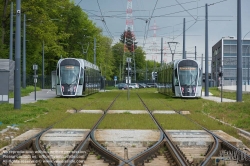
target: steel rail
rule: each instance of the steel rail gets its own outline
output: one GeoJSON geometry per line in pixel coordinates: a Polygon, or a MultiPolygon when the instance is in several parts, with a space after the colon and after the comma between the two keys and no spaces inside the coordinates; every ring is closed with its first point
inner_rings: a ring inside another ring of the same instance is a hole
{"type": "Polygon", "coordinates": [[[6,156],[7,154],[7,156],[11,154],[12,155],[18,155],[18,151],[20,151],[24,149],[27,149],[27,147],[31,147],[32,144],[34,139],[38,137],[51,128],[52,127],[49,127],[45,129],[40,132],[34,136],[30,138],[29,139],[22,142],[13,148],[4,153],[2,153],[4,154],[0,156],[0,164],[3,164],[3,161],[7,159],[3,156],[6,156]]]}
{"type": "MultiPolygon", "coordinates": [[[[118,94],[103,114],[92,128],[90,132],[86,135],[85,139],[77,146],[76,150],[80,152],[81,151],[85,148],[86,148],[87,139],[93,140],[89,142],[93,147],[97,149],[97,151],[103,155],[104,156],[108,158],[108,160],[112,161],[116,163],[123,161],[125,160],[118,156],[110,152],[99,144],[97,141],[95,141],[93,134],[97,127],[104,118],[105,117],[107,112],[114,103],[116,100],[120,95],[121,94],[118,94]]],[[[65,161],[63,165],[65,166],[69,166],[75,163],[75,161],[77,158],[79,154],[80,153],[76,153],[76,154],[71,156],[67,161],[65,161]]]]}
{"type": "Polygon", "coordinates": [[[165,142],[163,135],[163,132],[162,134],[162,138],[160,142],[155,144],[151,147],[140,154],[135,156],[136,157],[131,158],[130,161],[130,162],[135,161],[133,163],[135,164],[133,165],[138,165],[138,164],[143,162],[154,154],[156,154],[161,147],[164,146],[165,142]]]}
{"type": "Polygon", "coordinates": [[[245,153],[241,150],[224,139],[215,134],[210,131],[207,131],[210,133],[215,137],[220,140],[221,140],[223,145],[224,145],[231,150],[235,152],[236,152],[237,156],[237,161],[240,162],[240,161],[243,162],[247,162],[245,163],[250,164],[250,155],[249,155],[246,153],[245,153]],[[243,158],[244,158],[243,160],[239,160],[243,158]]]}
{"type": "MultiPolygon", "coordinates": [[[[33,143],[34,143],[33,140],[41,137],[43,133],[44,133],[52,128],[55,124],[59,123],[64,120],[64,119],[70,117],[68,116],[65,117],[51,125],[45,129],[41,131],[37,134],[26,140],[18,144],[18,145],[13,148],[12,148],[5,153],[2,154],[4,155],[0,155],[0,164],[2,164],[4,160],[5,160],[7,159],[3,157],[5,156],[11,152],[11,154],[16,155],[17,155],[17,152],[27,148],[28,147],[29,147],[33,146],[34,149],[33,143]]],[[[37,142],[39,142],[38,140],[37,142]]]]}
{"type": "Polygon", "coordinates": [[[166,139],[167,143],[170,148],[172,156],[173,156],[178,164],[179,165],[184,166],[188,166],[190,165],[183,155],[181,154],[180,150],[176,148],[176,147],[172,142],[159,123],[155,118],[154,116],[148,108],[140,96],[137,94],[144,106],[149,113],[151,117],[156,124],[160,130],[164,135],[164,136],[166,139]]]}
{"type": "Polygon", "coordinates": [[[180,113],[180,111],[175,110],[172,106],[168,105],[166,105],[172,109],[178,114],[183,116],[192,122],[199,126],[204,130],[210,134],[213,137],[214,141],[213,145],[212,147],[206,155],[205,159],[202,162],[202,166],[205,166],[210,164],[211,163],[210,161],[212,160],[210,160],[212,157],[213,156],[217,153],[218,153],[219,142],[217,138],[218,137],[216,137],[212,134],[210,133],[212,132],[208,132],[210,130],[208,130],[196,122],[190,118],[180,113]]]}
{"type": "Polygon", "coordinates": [[[188,119],[194,123],[198,125],[204,130],[210,134],[214,138],[215,142],[214,148],[211,148],[210,152],[208,154],[205,159],[201,164],[203,166],[209,165],[210,163],[209,159],[210,160],[217,152],[218,154],[219,143],[219,139],[226,147],[235,152],[237,152],[237,158],[241,156],[244,156],[245,160],[242,162],[245,162],[250,163],[250,156],[246,153],[245,153],[227,141],[204,127],[197,122],[190,118],[184,115],[180,114],[180,112],[176,111],[179,114],[183,116],[188,119]]]}
{"type": "Polygon", "coordinates": [[[190,118],[180,113],[180,111],[174,111],[178,114],[184,117],[190,121],[194,123],[199,126],[213,137],[214,141],[214,142],[212,147],[207,154],[201,164],[201,166],[203,166],[210,165],[211,163],[211,159],[217,152],[218,154],[219,147],[219,143],[218,138],[214,136],[212,132],[209,131],[209,130],[202,126],[198,123],[190,118]]]}
{"type": "MultiPolygon", "coordinates": [[[[40,156],[39,154],[38,158],[41,157],[44,159],[42,160],[46,162],[41,162],[45,165],[50,166],[56,166],[56,164],[53,160],[49,154],[45,149],[41,148],[41,144],[39,143],[40,139],[40,138],[45,131],[42,133],[41,133],[36,137],[35,142],[34,150],[38,152],[39,152],[40,156]]],[[[37,152],[36,155],[38,154],[37,152]]]]}

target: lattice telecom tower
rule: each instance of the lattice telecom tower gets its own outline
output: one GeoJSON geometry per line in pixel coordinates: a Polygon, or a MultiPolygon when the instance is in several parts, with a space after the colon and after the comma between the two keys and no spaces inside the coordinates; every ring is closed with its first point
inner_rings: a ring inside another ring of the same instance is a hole
{"type": "MultiPolygon", "coordinates": [[[[132,34],[134,34],[133,30],[133,26],[134,22],[133,24],[132,11],[132,0],[128,0],[127,3],[126,18],[126,22],[125,31],[126,32],[129,30],[130,30],[132,34]]],[[[126,41],[127,33],[126,33],[125,33],[125,37],[124,48],[124,54],[126,51],[126,41]]]]}
{"type": "Polygon", "coordinates": [[[157,29],[159,29],[158,25],[157,27],[155,20],[153,26],[151,26],[151,30],[153,30],[153,38],[152,45],[148,47],[150,47],[149,51],[150,50],[152,53],[152,60],[157,61],[158,55],[160,55],[161,49],[164,49],[163,50],[163,60],[162,58],[163,63],[166,63],[167,61],[167,54],[166,52],[168,48],[166,45],[167,44],[166,41],[160,44],[159,46],[157,43],[157,34],[156,36],[157,29]],[[162,48],[161,47],[160,45],[161,45],[164,47],[162,48]]]}
{"type": "MultiPolygon", "coordinates": [[[[156,36],[156,30],[158,29],[158,25],[157,27],[155,20],[154,23],[154,24],[151,29],[153,29],[153,42],[151,46],[150,45],[151,49],[150,47],[151,51],[153,51],[153,53],[155,53],[159,50],[157,49],[156,36]]],[[[157,55],[152,55],[152,60],[157,60],[157,55]]]]}
{"type": "Polygon", "coordinates": [[[132,11],[132,0],[128,0],[127,3],[126,18],[126,25],[125,30],[126,32],[129,28],[130,29],[132,33],[133,31],[133,26],[134,22],[133,24],[132,11]]]}
{"type": "MultiPolygon", "coordinates": [[[[135,80],[136,80],[136,76],[135,65],[134,50],[134,38],[135,40],[133,28],[134,23],[132,13],[133,12],[132,7],[132,0],[127,0],[126,18],[126,21],[125,32],[128,32],[128,30],[130,30],[132,35],[133,40],[132,43],[133,41],[132,47],[133,53],[134,69],[135,80]]],[[[125,53],[128,48],[126,48],[127,34],[128,33],[125,33],[124,51],[124,55],[125,53]]],[[[124,57],[123,58],[124,60],[124,57]]]]}

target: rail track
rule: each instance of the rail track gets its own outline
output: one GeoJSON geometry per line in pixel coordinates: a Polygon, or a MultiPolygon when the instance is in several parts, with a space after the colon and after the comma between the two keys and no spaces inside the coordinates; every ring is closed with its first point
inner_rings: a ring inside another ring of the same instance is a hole
{"type": "Polygon", "coordinates": [[[130,159],[129,162],[133,165],[144,165],[145,160],[146,162],[153,158],[157,156],[159,150],[162,146],[166,146],[169,152],[167,152],[166,156],[171,165],[178,165],[183,166],[187,165],[188,166],[189,164],[187,160],[183,155],[179,149],[175,146],[164,130],[156,119],[152,113],[148,108],[146,104],[138,94],[137,95],[139,98],[152,119],[157,126],[161,133],[161,136],[158,142],[153,146],[142,153],[130,159]]]}
{"type": "MultiPolygon", "coordinates": [[[[8,150],[5,150],[1,156],[0,154],[0,165],[21,164],[32,164],[47,165],[51,166],[62,165],[60,164],[59,164],[53,159],[49,153],[48,149],[40,140],[43,134],[47,132],[51,129],[57,124],[63,121],[68,118],[74,114],[70,114],[70,115],[63,118],[53,124],[40,132],[34,136],[20,143],[16,146],[8,150]],[[24,156],[24,158],[22,161],[22,156],[24,156]]],[[[76,147],[73,150],[66,159],[67,159],[64,163],[64,165],[68,165],[67,162],[71,160],[71,165],[72,163],[72,159],[76,158],[76,159],[75,164],[82,162],[82,160],[78,159],[74,156],[78,156],[81,155],[81,151],[83,156],[87,155],[86,151],[82,152],[81,149],[85,149],[86,145],[90,145],[95,149],[100,149],[96,144],[96,143],[90,140],[89,141],[90,135],[90,131],[81,143],[76,147]]],[[[111,160],[113,164],[113,161],[116,161],[113,156],[107,153],[106,157],[111,160]]],[[[87,106],[97,102],[97,100],[94,101],[85,106],[87,106]]],[[[79,112],[78,111],[77,109],[73,108],[75,113],[79,112]]],[[[101,152],[101,150],[99,150],[99,151],[104,154],[102,155],[105,156],[105,152],[101,152]]],[[[115,100],[114,98],[114,101],[110,104],[112,105],[115,100]]],[[[97,123],[101,121],[101,117],[100,119],[97,123]]]]}
{"type": "MultiPolygon", "coordinates": [[[[226,140],[206,128],[197,122],[186,115],[180,113],[182,112],[175,109],[171,106],[167,104],[166,103],[167,107],[168,107],[175,111],[175,112],[181,116],[185,117],[188,120],[200,127],[205,131],[210,134],[213,138],[214,139],[214,143],[210,146],[208,147],[207,151],[204,156],[204,160],[200,162],[200,164],[201,166],[212,165],[213,163],[212,157],[216,157],[220,158],[218,155],[220,154],[221,149],[223,149],[227,151],[227,153],[232,154],[233,154],[233,159],[231,155],[231,157],[227,158],[228,159],[236,160],[237,163],[240,163],[244,165],[250,165],[250,156],[245,152],[230,143],[226,140]]],[[[193,163],[189,161],[189,165],[193,163]]],[[[223,159],[223,157],[221,157],[222,161],[223,159]]]]}
{"type": "MultiPolygon", "coordinates": [[[[105,117],[112,106],[120,94],[118,94],[111,102],[106,110],[104,110],[103,114],[93,126],[89,132],[85,136],[80,143],[77,144],[73,149],[65,158],[64,163],[57,163],[49,153],[46,145],[42,144],[40,140],[41,136],[52,128],[53,128],[53,125],[45,129],[36,135],[25,141],[1,155],[0,158],[0,165],[9,165],[15,160],[19,158],[23,155],[29,155],[31,160],[33,164],[54,166],[61,165],[65,166],[78,165],[85,165],[85,160],[89,157],[91,152],[99,156],[104,162],[111,166],[124,166],[122,165],[131,166],[142,166],[151,161],[159,155],[160,149],[164,147],[164,154],[166,158],[165,162],[167,162],[171,165],[190,166],[194,164],[190,161],[189,161],[185,154],[179,146],[174,143],[155,117],[152,112],[148,107],[146,102],[137,94],[138,97],[152,119],[157,126],[160,132],[160,136],[158,141],[154,145],[150,147],[138,154],[130,158],[123,158],[117,155],[101,145],[95,138],[94,133],[99,125],[105,117]]],[[[170,108],[176,112],[176,113],[199,126],[213,137],[214,143],[210,146],[208,148],[204,156],[204,159],[198,164],[203,166],[212,165],[212,158],[216,156],[220,153],[219,150],[220,147],[229,151],[236,152],[235,157],[237,162],[246,165],[250,165],[250,156],[245,153],[236,147],[204,127],[189,117],[182,114],[169,105],[166,105],[170,108]]],[[[79,111],[75,109],[75,114],[79,111]]],[[[89,105],[95,103],[95,101],[89,104],[89,105]]],[[[65,119],[56,122],[59,123],[65,119]]]]}
{"type": "Polygon", "coordinates": [[[63,164],[65,166],[75,165],[78,163],[83,163],[85,162],[81,159],[86,159],[88,155],[89,151],[87,150],[89,147],[89,146],[97,153],[102,156],[105,161],[109,163],[109,165],[118,165],[125,161],[122,158],[118,156],[117,156],[103,147],[95,140],[94,136],[94,132],[98,126],[104,118],[106,116],[107,112],[112,105],[119,96],[120,94],[116,96],[116,97],[109,106],[104,112],[104,113],[96,123],[90,131],[86,136],[85,139],[82,140],[77,147],[75,147],[74,151],[77,152],[72,155],[71,154],[63,164]]]}

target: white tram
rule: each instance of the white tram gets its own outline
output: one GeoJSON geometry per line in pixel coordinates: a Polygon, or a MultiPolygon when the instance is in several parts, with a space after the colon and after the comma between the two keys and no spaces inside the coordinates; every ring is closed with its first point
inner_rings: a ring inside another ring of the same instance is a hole
{"type": "Polygon", "coordinates": [[[57,68],[56,73],[57,79],[56,94],[57,96],[68,97],[81,96],[85,96],[99,91],[100,87],[100,80],[101,76],[99,68],[95,65],[83,59],[70,58],[66,58],[64,59],[60,59],[57,64],[57,68]]]}
{"type": "Polygon", "coordinates": [[[196,98],[201,97],[202,93],[202,67],[201,63],[195,60],[189,59],[181,59],[179,60],[175,60],[169,63],[164,65],[158,72],[158,89],[159,93],[161,93],[169,95],[175,97],[192,98],[196,98]]]}

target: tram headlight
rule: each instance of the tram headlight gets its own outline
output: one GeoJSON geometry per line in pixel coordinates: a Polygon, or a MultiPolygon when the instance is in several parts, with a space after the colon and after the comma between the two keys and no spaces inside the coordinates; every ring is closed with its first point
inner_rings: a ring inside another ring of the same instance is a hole
{"type": "Polygon", "coordinates": [[[72,85],[69,89],[70,92],[73,92],[74,91],[74,87],[72,85]]]}

